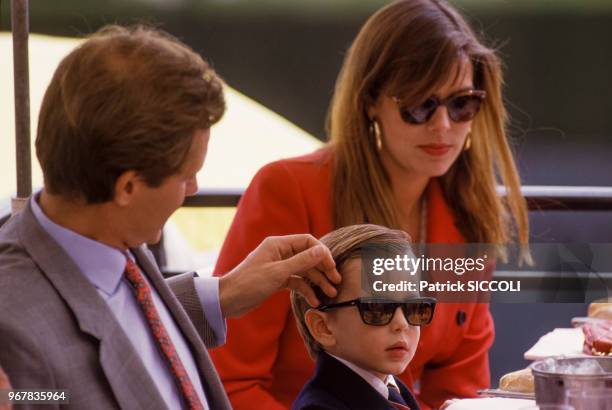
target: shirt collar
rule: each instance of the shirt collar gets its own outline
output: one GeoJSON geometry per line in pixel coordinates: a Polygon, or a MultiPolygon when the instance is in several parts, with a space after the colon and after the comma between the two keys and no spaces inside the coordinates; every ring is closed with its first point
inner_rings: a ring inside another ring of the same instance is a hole
{"type": "Polygon", "coordinates": [[[399,388],[393,376],[388,374],[385,381],[382,380],[377,376],[373,373],[358,366],[353,363],[346,360],[337,356],[327,353],[331,356],[345,365],[350,369],[360,376],[377,391],[384,397],[388,400],[389,396],[388,385],[392,385],[399,390],[399,388]]]}
{"type": "Polygon", "coordinates": [[[36,219],[45,231],[65,250],[69,257],[73,260],[80,270],[95,287],[109,296],[115,293],[123,275],[126,263],[126,257],[123,252],[100,242],[90,239],[55,223],[48,218],[38,204],[40,191],[30,198],[30,205],[36,219]]]}

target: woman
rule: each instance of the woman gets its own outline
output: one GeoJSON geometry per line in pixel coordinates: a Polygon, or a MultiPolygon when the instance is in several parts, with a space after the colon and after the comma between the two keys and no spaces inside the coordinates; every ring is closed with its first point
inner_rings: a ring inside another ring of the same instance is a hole
{"type": "MultiPolygon", "coordinates": [[[[328,120],[329,142],[325,148],[306,156],[276,162],[261,168],[245,193],[219,257],[215,272],[220,275],[230,270],[266,236],[307,232],[319,237],[338,227],[367,222],[407,231],[415,242],[440,243],[478,242],[499,244],[514,241],[526,244],[528,239],[527,210],[505,131],[507,119],[502,100],[502,76],[500,63],[493,50],[482,45],[461,15],[443,0],[404,0],[386,6],[369,18],[350,47],[338,79],[328,120]],[[496,194],[496,183],[506,187],[505,200],[496,194]]],[[[228,321],[228,343],[212,354],[235,409],[287,409],[314,368],[303,346],[291,313],[288,293],[281,293],[242,319],[228,321]]],[[[439,407],[448,398],[474,396],[477,389],[489,386],[488,350],[495,335],[488,304],[440,303],[432,324],[424,328],[417,354],[401,378],[418,393],[418,399],[424,409],[439,407]]]]}

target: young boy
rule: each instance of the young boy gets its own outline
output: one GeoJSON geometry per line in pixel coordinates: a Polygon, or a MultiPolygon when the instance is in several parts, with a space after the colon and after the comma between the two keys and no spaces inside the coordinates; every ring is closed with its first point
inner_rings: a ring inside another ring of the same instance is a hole
{"type": "Polygon", "coordinates": [[[315,374],[303,388],[292,406],[294,410],[318,409],[351,410],[405,409],[418,410],[417,402],[406,386],[398,378],[392,377],[403,372],[414,355],[420,337],[420,325],[428,324],[433,316],[435,304],[433,299],[421,298],[414,292],[397,292],[382,299],[377,295],[376,303],[371,301],[372,295],[363,290],[361,267],[364,245],[373,244],[398,253],[410,249],[407,235],[403,232],[375,225],[355,225],[338,229],[320,239],[330,249],[342,278],[338,295],[332,300],[317,292],[321,304],[316,308],[311,308],[299,294],[292,292],[291,300],[298,327],[311,357],[317,361],[315,374]]]}

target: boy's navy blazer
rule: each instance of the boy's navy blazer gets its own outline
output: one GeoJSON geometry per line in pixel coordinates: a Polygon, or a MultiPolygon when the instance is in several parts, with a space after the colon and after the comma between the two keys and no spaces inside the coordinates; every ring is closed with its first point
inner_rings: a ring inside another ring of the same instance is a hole
{"type": "MultiPolygon", "coordinates": [[[[359,375],[345,365],[322,351],[319,355],[314,376],[307,382],[293,404],[292,410],[398,410],[392,404],[359,375]]],[[[417,402],[406,386],[397,378],[395,378],[402,396],[411,410],[419,410],[417,402]]]]}

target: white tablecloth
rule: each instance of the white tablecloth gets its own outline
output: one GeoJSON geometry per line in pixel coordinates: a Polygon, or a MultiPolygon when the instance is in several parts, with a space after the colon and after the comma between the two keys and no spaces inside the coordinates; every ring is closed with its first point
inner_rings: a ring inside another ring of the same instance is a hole
{"type": "Polygon", "coordinates": [[[506,398],[479,398],[475,399],[465,399],[457,401],[445,410],[519,410],[524,408],[528,408],[535,405],[535,401],[533,400],[516,399],[506,398]]]}

